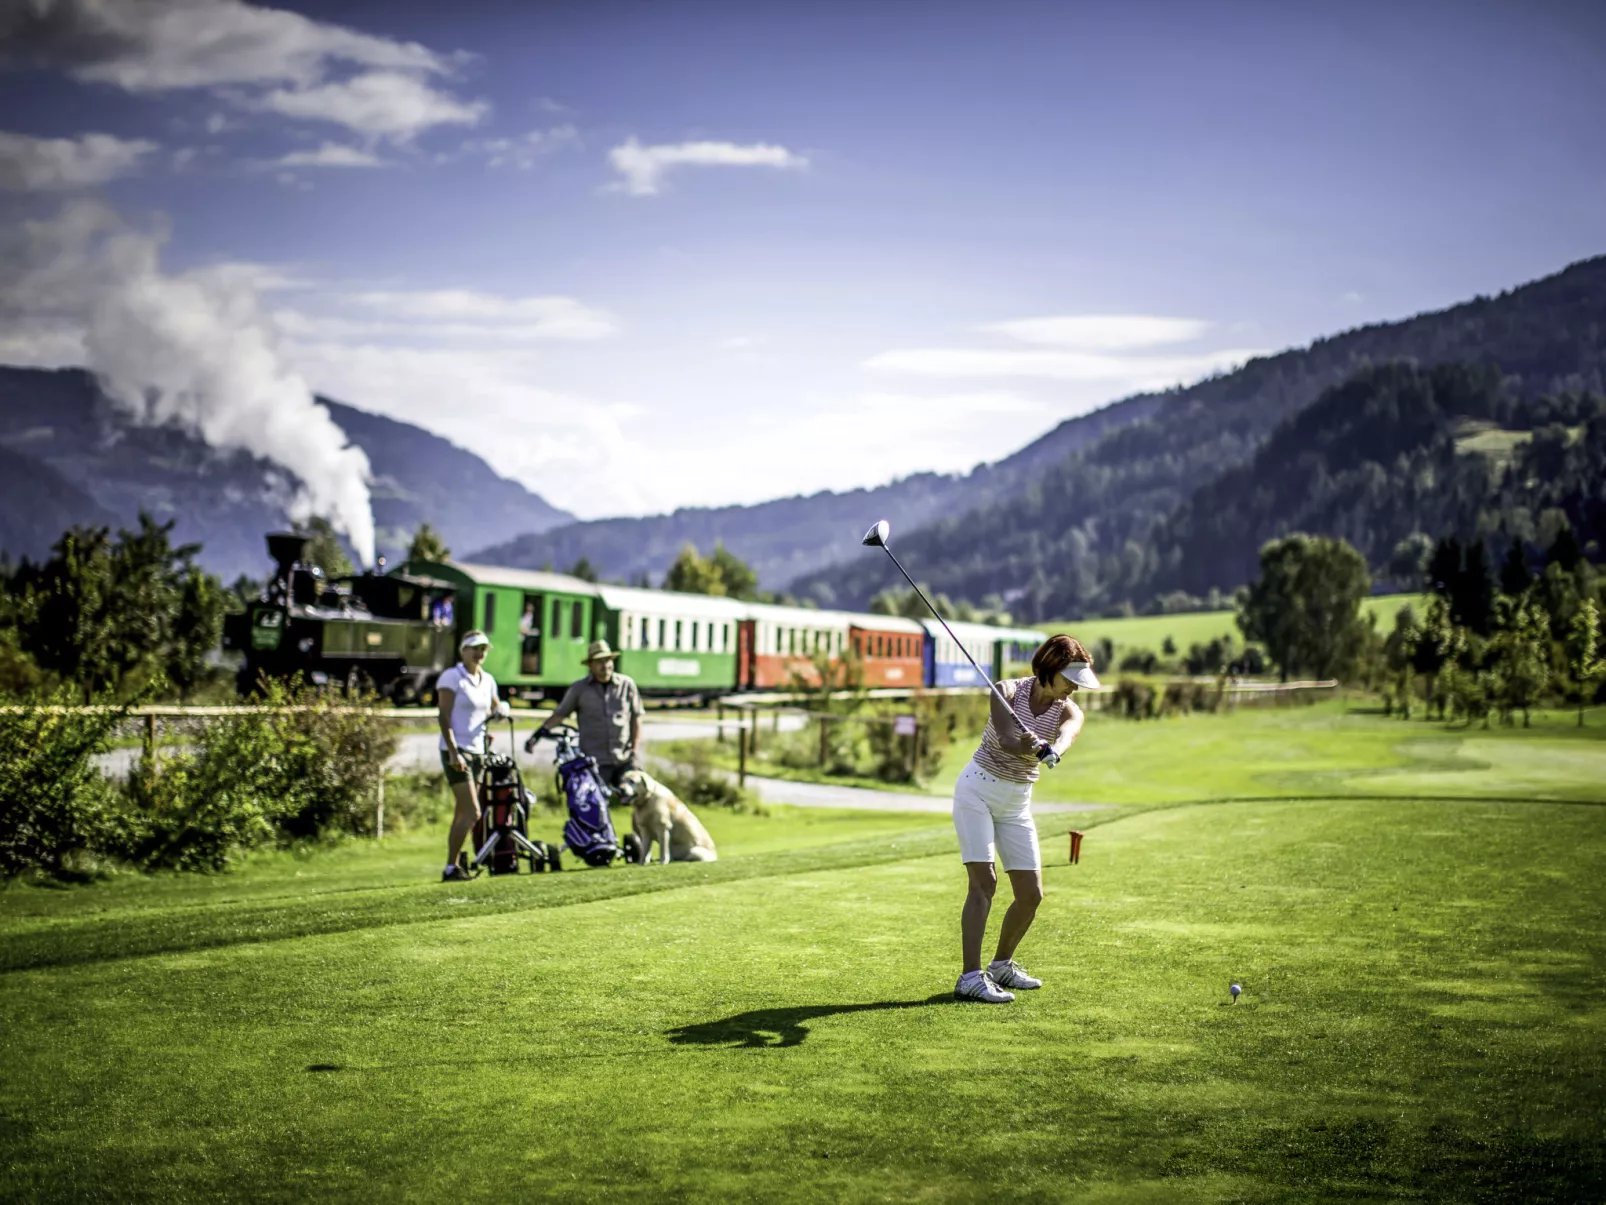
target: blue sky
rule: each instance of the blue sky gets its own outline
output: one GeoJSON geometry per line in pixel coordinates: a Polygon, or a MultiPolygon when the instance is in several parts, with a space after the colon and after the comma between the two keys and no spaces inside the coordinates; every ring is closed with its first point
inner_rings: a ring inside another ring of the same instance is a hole
{"type": "MultiPolygon", "coordinates": [[[[588,517],[875,484],[919,469],[958,470],[1006,455],[1070,414],[1365,322],[1391,319],[1515,285],[1606,249],[1606,5],[1547,3],[714,4],[298,3],[271,8],[210,0],[132,0],[109,41],[95,0],[39,0],[56,24],[11,29],[11,69],[0,76],[0,212],[12,226],[100,196],[135,231],[162,237],[161,274],[223,273],[256,301],[284,371],[321,391],[444,433],[560,505],[588,517]]],[[[70,304],[14,328],[0,355],[17,362],[69,362],[79,355],[70,304]]]]}

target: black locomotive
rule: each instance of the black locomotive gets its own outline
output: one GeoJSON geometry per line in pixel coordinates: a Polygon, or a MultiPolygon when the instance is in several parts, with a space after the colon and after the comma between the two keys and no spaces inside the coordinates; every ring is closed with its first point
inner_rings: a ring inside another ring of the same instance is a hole
{"type": "Polygon", "coordinates": [[[455,660],[454,586],[448,582],[420,576],[368,572],[329,580],[317,567],[301,564],[309,538],[291,532],[267,535],[268,551],[276,566],[275,575],[259,600],[225,619],[222,648],[245,655],[238,682],[242,693],[249,693],[263,675],[288,678],[298,675],[315,684],[341,683],[351,689],[373,689],[400,704],[427,698],[437,676],[455,660]]]}

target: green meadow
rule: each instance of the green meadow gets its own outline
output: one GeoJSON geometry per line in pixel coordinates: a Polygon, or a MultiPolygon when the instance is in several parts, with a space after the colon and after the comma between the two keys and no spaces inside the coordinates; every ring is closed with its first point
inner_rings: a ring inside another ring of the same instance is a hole
{"type": "Polygon", "coordinates": [[[438,884],[441,830],[262,856],[220,876],[122,876],[97,884],[0,890],[0,1194],[9,1200],[970,1200],[1008,1196],[1055,1201],[1584,1201],[1606,1197],[1606,718],[1540,713],[1533,729],[1455,729],[1332,703],[1135,723],[1095,715],[1064,765],[1045,776],[1038,798],[1105,806],[1043,816],[1046,901],[1019,957],[1046,987],[1002,1008],[952,1003],[963,876],[944,816],[774,808],[769,816],[706,814],[721,862],[438,884]],[[1080,865],[1065,863],[1065,830],[1086,832],[1080,865]]]}
{"type": "MultiPolygon", "coordinates": [[[[1232,610],[1059,621],[1037,625],[1044,631],[1069,633],[1090,647],[1107,638],[1113,643],[1117,659],[1132,650],[1147,650],[1160,654],[1167,637],[1171,639],[1179,653],[1185,653],[1194,644],[1206,645],[1213,639],[1229,637],[1240,647],[1244,641],[1232,610]]],[[[1420,614],[1424,601],[1417,596],[1406,594],[1374,596],[1363,600],[1362,613],[1374,618],[1379,631],[1385,633],[1392,628],[1395,614],[1405,605],[1413,605],[1420,614]]]]}

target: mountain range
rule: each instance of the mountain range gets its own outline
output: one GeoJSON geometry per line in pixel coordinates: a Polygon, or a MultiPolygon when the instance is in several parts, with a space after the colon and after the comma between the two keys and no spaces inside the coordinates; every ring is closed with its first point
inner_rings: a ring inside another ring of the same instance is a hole
{"type": "MultiPolygon", "coordinates": [[[[12,558],[41,556],[66,527],[76,523],[131,524],[142,508],[161,521],[175,520],[175,541],[202,543],[201,563],[227,579],[242,573],[259,577],[267,563],[262,534],[286,526],[284,470],[244,452],[220,452],[176,427],[134,425],[85,371],[0,367],[0,551],[12,558]]],[[[454,550],[571,521],[572,517],[519,484],[496,475],[479,457],[421,428],[320,398],[349,440],[366,451],[373,471],[372,496],[379,553],[392,556],[404,551],[416,526],[428,520],[454,550]],[[477,482],[471,495],[451,487],[464,479],[477,482]]]]}
{"type": "MultiPolygon", "coordinates": [[[[1397,322],[1371,325],[1245,364],[1241,369],[1166,394],[1154,405],[1037,473],[1027,488],[952,512],[900,537],[898,553],[912,573],[953,597],[979,600],[996,592],[1028,619],[1081,615],[1148,604],[1163,590],[1211,585],[1228,590],[1244,581],[1262,539],[1287,528],[1299,511],[1256,512],[1257,523],[1240,523],[1210,545],[1220,562],[1215,570],[1185,569],[1177,541],[1187,526],[1180,517],[1172,523],[1173,543],[1165,545],[1166,524],[1197,496],[1194,523],[1216,503],[1200,490],[1251,461],[1273,433],[1331,389],[1375,366],[1463,364],[1489,369],[1509,398],[1533,400],[1548,394],[1606,393],[1606,257],[1596,257],[1522,287],[1397,322]]],[[[885,557],[859,553],[793,581],[791,591],[829,606],[858,607],[899,580],[885,557]]],[[[1409,489],[1391,489],[1397,465],[1387,458],[1370,472],[1398,519],[1421,525],[1435,521],[1428,513],[1414,514],[1409,489]]],[[[1322,429],[1312,428],[1303,443],[1297,432],[1277,450],[1284,457],[1316,450],[1322,429]]],[[[1260,480],[1239,476],[1239,493],[1253,494],[1260,480]]],[[[859,534],[844,527],[838,537],[844,547],[859,534]]]]}

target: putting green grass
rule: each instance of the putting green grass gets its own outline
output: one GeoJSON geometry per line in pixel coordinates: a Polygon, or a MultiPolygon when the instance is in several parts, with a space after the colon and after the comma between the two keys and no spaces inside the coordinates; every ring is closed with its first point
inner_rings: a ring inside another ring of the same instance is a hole
{"type": "MultiPolygon", "coordinates": [[[[1168,635],[1181,655],[1193,644],[1208,644],[1212,639],[1229,636],[1241,647],[1243,640],[1232,610],[1215,611],[1105,619],[1101,618],[1055,621],[1038,625],[1044,631],[1068,633],[1090,646],[1106,637],[1114,643],[1117,658],[1130,650],[1144,649],[1160,654],[1168,635]]],[[[1425,604],[1425,598],[1407,594],[1371,596],[1362,602],[1363,612],[1374,616],[1379,630],[1385,632],[1392,629],[1396,612],[1409,603],[1420,614],[1425,604]]],[[[1099,666],[1101,674],[1109,667],[1099,666]]]]}
{"type": "Polygon", "coordinates": [[[1606,786],[1595,729],[1471,730],[1385,720],[1332,705],[1148,723],[1097,721],[1039,796],[1099,798],[1109,810],[1043,816],[1046,901],[1020,958],[1047,986],[997,1009],[952,1003],[962,876],[944,817],[777,808],[772,816],[708,814],[721,862],[437,884],[440,830],[258,859],[219,877],[133,876],[86,887],[0,890],[0,1199],[974,1200],[989,1197],[1084,1201],[1599,1200],[1606,1196],[1606,786]],[[1065,864],[1065,829],[1086,831],[1081,865],[1065,864]]]}

